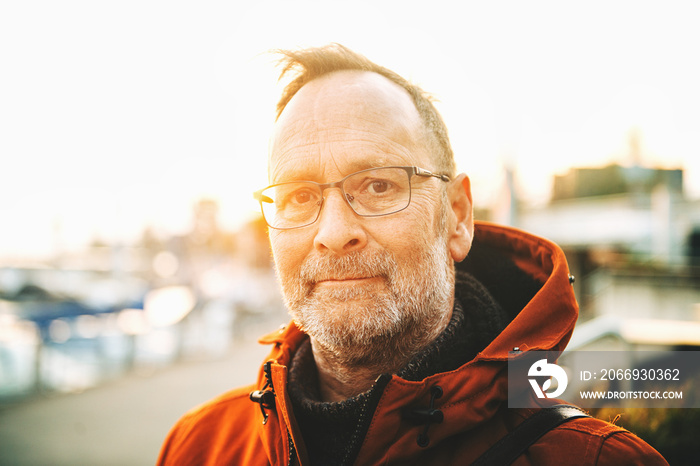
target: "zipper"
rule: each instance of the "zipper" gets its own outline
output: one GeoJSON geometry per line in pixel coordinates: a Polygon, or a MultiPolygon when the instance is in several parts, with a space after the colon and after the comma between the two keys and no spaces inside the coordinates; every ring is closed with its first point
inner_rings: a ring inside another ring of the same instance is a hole
{"type": "Polygon", "coordinates": [[[393,377],[388,374],[382,374],[376,379],[368,397],[362,403],[356,426],[347,444],[342,460],[338,464],[343,466],[352,464],[356,460],[374,414],[380,399],[386,386],[393,377]]]}
{"type": "Polygon", "coordinates": [[[289,431],[287,431],[288,436],[289,456],[288,466],[293,466],[296,462],[296,448],[291,435],[289,431]]]}

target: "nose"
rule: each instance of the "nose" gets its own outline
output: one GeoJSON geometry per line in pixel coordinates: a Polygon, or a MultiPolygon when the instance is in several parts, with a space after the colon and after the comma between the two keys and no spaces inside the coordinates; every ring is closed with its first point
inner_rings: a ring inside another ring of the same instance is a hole
{"type": "Polygon", "coordinates": [[[314,240],[314,247],[321,252],[331,252],[341,255],[364,248],[367,243],[367,235],[359,218],[344,199],[340,189],[328,189],[324,191],[325,197],[317,224],[317,231],[314,240]]]}

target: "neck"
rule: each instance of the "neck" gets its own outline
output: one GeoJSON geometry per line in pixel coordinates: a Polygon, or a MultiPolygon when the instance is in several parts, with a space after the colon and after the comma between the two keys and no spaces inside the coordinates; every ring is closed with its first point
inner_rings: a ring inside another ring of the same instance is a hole
{"type": "Polygon", "coordinates": [[[322,401],[341,401],[352,397],[369,389],[378,375],[376,371],[382,372],[380,368],[346,364],[342,361],[331,351],[323,347],[315,340],[311,338],[312,349],[318,373],[319,391],[322,401]]]}
{"type": "Polygon", "coordinates": [[[399,372],[415,356],[437,338],[446,327],[452,316],[451,306],[449,311],[425,327],[411,329],[404,334],[386,339],[379,343],[373,341],[362,348],[344,348],[336,349],[325,346],[315,338],[310,338],[314,359],[317,366],[320,396],[323,401],[342,401],[369,390],[379,375],[387,373],[392,374],[399,372]]]}

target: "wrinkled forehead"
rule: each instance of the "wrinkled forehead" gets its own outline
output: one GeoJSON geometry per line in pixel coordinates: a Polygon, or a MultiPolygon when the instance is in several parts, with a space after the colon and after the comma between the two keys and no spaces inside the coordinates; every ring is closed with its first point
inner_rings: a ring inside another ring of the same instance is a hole
{"type": "Polygon", "coordinates": [[[293,163],[304,163],[300,158],[308,157],[309,162],[322,163],[332,150],[352,145],[376,146],[379,151],[391,152],[401,148],[425,147],[425,130],[413,100],[405,89],[381,75],[371,72],[346,70],[330,73],[308,83],[299,90],[286,106],[275,126],[270,147],[269,165],[271,178],[275,178],[276,167],[290,156],[299,159],[293,163]]]}

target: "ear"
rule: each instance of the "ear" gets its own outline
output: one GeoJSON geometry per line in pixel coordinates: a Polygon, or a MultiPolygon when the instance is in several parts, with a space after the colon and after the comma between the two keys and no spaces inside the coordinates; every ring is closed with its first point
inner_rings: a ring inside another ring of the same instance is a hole
{"type": "Polygon", "coordinates": [[[448,195],[451,211],[448,233],[448,245],[449,251],[454,261],[459,262],[465,259],[471,247],[474,233],[473,205],[469,177],[465,174],[460,174],[451,182],[448,188],[448,195]]]}

